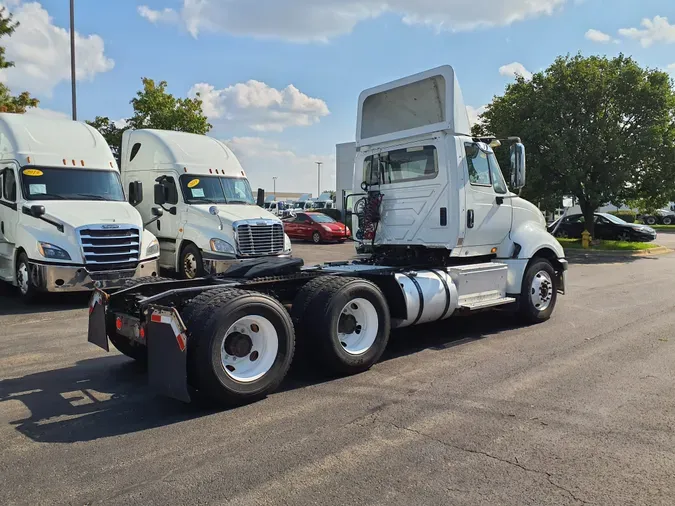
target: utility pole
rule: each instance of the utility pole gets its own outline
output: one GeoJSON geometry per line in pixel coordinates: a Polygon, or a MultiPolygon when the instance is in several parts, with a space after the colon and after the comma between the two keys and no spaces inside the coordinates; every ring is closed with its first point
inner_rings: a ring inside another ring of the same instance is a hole
{"type": "Polygon", "coordinates": [[[70,35],[71,57],[71,70],[72,92],[72,118],[75,122],[77,120],[76,87],[76,71],[75,48],[75,32],[74,9],[74,0],[70,0],[70,35]]]}
{"type": "Polygon", "coordinates": [[[316,161],[318,162],[314,162],[317,164],[318,172],[318,183],[317,198],[319,198],[321,194],[320,185],[320,181],[321,181],[320,177],[320,173],[321,167],[323,164],[323,162],[316,161]]]}
{"type": "Polygon", "coordinates": [[[277,200],[276,197],[276,181],[278,177],[273,177],[273,191],[274,199],[277,200]]]}

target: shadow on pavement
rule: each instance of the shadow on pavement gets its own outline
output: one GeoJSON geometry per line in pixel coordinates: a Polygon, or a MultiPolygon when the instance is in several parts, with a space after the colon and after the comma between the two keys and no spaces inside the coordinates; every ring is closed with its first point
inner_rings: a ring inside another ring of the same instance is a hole
{"type": "Polygon", "coordinates": [[[581,253],[570,253],[566,251],[566,258],[570,264],[585,265],[618,264],[616,263],[628,264],[640,261],[653,261],[657,260],[661,257],[669,255],[638,256],[602,254],[595,254],[591,253],[587,254],[581,253]]]}
{"type": "Polygon", "coordinates": [[[17,315],[64,311],[86,308],[90,295],[88,292],[80,293],[62,293],[40,294],[35,302],[27,303],[20,299],[19,293],[16,288],[5,283],[0,283],[0,316],[7,315],[17,315]]]}
{"type": "MultiPolygon", "coordinates": [[[[148,387],[145,369],[124,356],[117,355],[81,361],[68,368],[41,372],[18,378],[0,381],[0,403],[17,400],[30,410],[30,416],[9,422],[20,432],[34,441],[53,443],[67,443],[89,441],[112,436],[132,433],[201,417],[221,411],[198,404],[191,405],[157,395],[148,387]]],[[[471,342],[516,327],[516,321],[506,313],[490,312],[417,327],[393,332],[390,344],[382,360],[386,361],[407,356],[426,349],[441,350],[471,342]]],[[[290,391],[329,381],[333,379],[304,368],[294,370],[284,382],[280,391],[290,391]]]]}

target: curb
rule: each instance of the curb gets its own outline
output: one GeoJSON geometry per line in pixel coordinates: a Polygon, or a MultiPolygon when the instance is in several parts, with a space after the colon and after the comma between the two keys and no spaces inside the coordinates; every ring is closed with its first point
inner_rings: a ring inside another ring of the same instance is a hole
{"type": "Polygon", "coordinates": [[[596,251],[592,250],[568,249],[564,249],[565,255],[570,257],[575,256],[583,256],[585,257],[592,256],[623,257],[637,257],[668,254],[674,251],[673,250],[662,246],[653,249],[632,251],[618,250],[598,250],[596,251]]]}

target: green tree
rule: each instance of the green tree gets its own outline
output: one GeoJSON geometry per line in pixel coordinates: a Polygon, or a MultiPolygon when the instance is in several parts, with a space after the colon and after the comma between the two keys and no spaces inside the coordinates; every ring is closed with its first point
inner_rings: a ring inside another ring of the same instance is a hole
{"type": "MultiPolygon", "coordinates": [[[[26,90],[17,96],[13,96],[7,86],[0,84],[0,112],[23,113],[29,108],[38,106],[39,100],[32,97],[26,90]]],[[[19,25],[19,23],[14,21],[11,13],[9,13],[5,7],[0,7],[0,38],[11,36],[19,25]]],[[[6,49],[0,46],[0,70],[14,67],[14,62],[6,60],[6,49]]]]}
{"type": "Polygon", "coordinates": [[[655,195],[670,195],[675,193],[675,96],[670,78],[665,72],[641,68],[633,59],[620,54],[617,58],[569,56],[557,58],[549,68],[536,74],[528,81],[521,77],[507,87],[504,96],[496,97],[483,114],[474,134],[490,133],[499,137],[519,135],[527,147],[528,185],[522,195],[549,210],[559,206],[563,195],[575,195],[586,219],[588,231],[593,234],[593,212],[602,205],[655,195]]]}
{"type": "Polygon", "coordinates": [[[86,121],[90,125],[99,130],[108,143],[119,162],[119,158],[123,132],[130,128],[136,129],[147,128],[177,131],[200,134],[206,134],[211,130],[212,126],[203,112],[201,100],[198,95],[195,99],[185,98],[177,98],[167,92],[167,81],[162,81],[157,85],[153,79],[142,78],[143,89],[137,92],[136,97],[131,100],[134,112],[133,116],[125,121],[125,126],[119,127],[107,117],[98,116],[92,121],[86,121]]]}

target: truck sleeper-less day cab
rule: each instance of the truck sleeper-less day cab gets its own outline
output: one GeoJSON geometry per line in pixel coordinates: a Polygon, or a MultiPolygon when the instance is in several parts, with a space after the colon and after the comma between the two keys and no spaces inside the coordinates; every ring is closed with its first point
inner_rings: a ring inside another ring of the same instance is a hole
{"type": "Polygon", "coordinates": [[[39,291],[56,292],[87,291],[97,286],[106,289],[121,288],[129,279],[158,275],[159,246],[154,236],[144,229],[139,213],[126,201],[118,169],[108,145],[99,132],[83,123],[66,120],[54,120],[19,114],[0,114],[0,278],[18,287],[23,298],[30,299],[39,291]]]}
{"type": "MultiPolygon", "coordinates": [[[[365,91],[360,97],[356,139],[358,151],[355,172],[365,194],[357,209],[364,239],[373,253],[359,261],[333,263],[302,269],[300,260],[251,261],[234,267],[223,275],[189,281],[145,283],[111,296],[100,290],[92,297],[88,340],[108,350],[108,340],[125,343],[121,350],[137,360],[148,361],[149,383],[163,394],[187,401],[196,393],[223,404],[246,402],[270,393],[280,384],[294,359],[308,361],[329,373],[352,374],[366,370],[376,363],[386,347],[391,329],[448,319],[451,315],[498,307],[514,309],[527,324],[549,320],[560,292],[564,294],[567,265],[562,248],[549,233],[539,209],[508,190],[490,145],[498,145],[493,139],[472,139],[466,109],[452,67],[446,66],[365,91]]],[[[525,147],[513,138],[512,161],[515,188],[523,187],[525,175],[525,147]]]]}
{"type": "Polygon", "coordinates": [[[160,243],[160,267],[177,272],[183,279],[193,279],[204,275],[223,272],[234,263],[250,258],[273,256],[291,256],[291,241],[284,233],[281,220],[269,212],[257,206],[244,171],[232,151],[223,143],[211,137],[180,132],[143,129],[126,131],[123,135],[121,162],[123,182],[131,186],[140,181],[145,192],[144,198],[136,206],[146,223],[147,228],[156,235],[160,243]]]}

